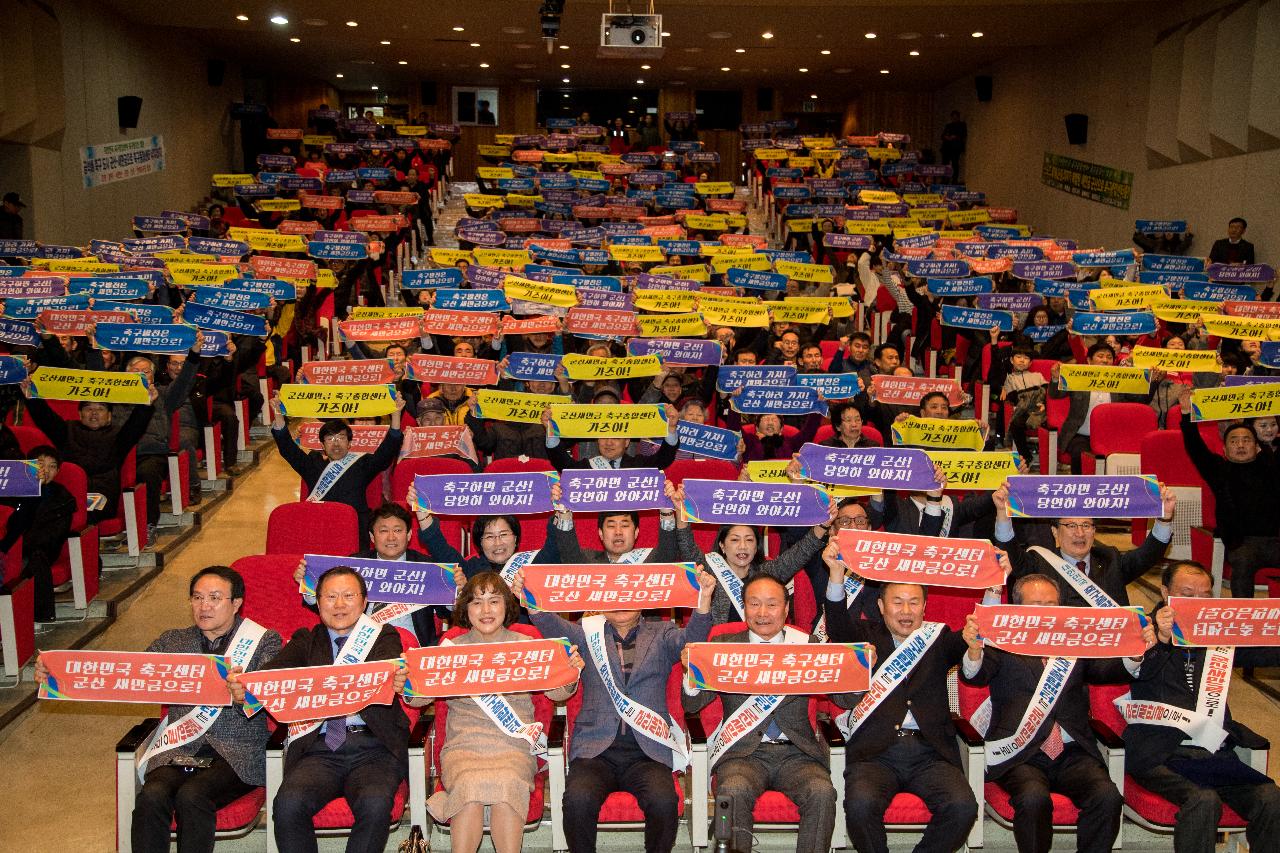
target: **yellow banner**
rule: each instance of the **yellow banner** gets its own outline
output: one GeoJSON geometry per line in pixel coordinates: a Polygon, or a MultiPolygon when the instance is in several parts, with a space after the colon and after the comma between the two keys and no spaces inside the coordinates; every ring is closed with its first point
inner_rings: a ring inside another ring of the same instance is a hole
{"type": "Polygon", "coordinates": [[[771,263],[767,255],[759,254],[751,254],[743,256],[736,256],[730,255],[713,257],[711,261],[712,270],[717,273],[722,273],[734,268],[746,270],[767,272],[771,270],[771,263]]]}
{"type": "Polygon", "coordinates": [[[1213,350],[1164,349],[1152,347],[1136,346],[1131,352],[1131,360],[1136,367],[1161,369],[1169,372],[1216,373],[1221,371],[1217,352],[1213,350]]]}
{"type": "Polygon", "coordinates": [[[726,214],[725,217],[726,222],[729,228],[745,228],[748,223],[747,216],[744,214],[726,214]]]}
{"type": "Polygon", "coordinates": [[[657,290],[636,290],[633,303],[637,310],[652,311],[662,313],[679,314],[692,312],[696,310],[695,291],[657,290]]]}
{"type": "Polygon", "coordinates": [[[800,281],[822,283],[834,283],[834,273],[830,265],[810,264],[783,260],[779,260],[775,265],[776,272],[785,275],[790,279],[800,281]]]}
{"type": "Polygon", "coordinates": [[[214,187],[226,188],[244,185],[248,185],[256,183],[256,177],[252,174],[238,174],[213,174],[211,182],[214,187]]]}
{"type": "Polygon", "coordinates": [[[832,498],[839,499],[846,497],[858,497],[882,494],[880,489],[825,484],[811,480],[794,481],[787,477],[786,470],[791,461],[789,458],[780,460],[765,460],[747,461],[746,466],[748,477],[752,482],[767,483],[793,483],[798,482],[813,485],[825,489],[832,498]]]}
{"type": "Polygon", "coordinates": [[[791,156],[788,161],[788,166],[796,168],[812,168],[814,165],[814,159],[810,156],[791,156]]]}
{"type": "MultiPolygon", "coordinates": [[[[973,229],[967,230],[943,230],[938,232],[940,239],[945,239],[965,241],[972,240],[975,235],[973,229]]],[[[1010,228],[1015,226],[1006,226],[1010,228]]]]}
{"type": "Polygon", "coordinates": [[[578,162],[576,153],[547,152],[543,158],[543,162],[554,164],[570,164],[578,162]]]}
{"type": "Polygon", "coordinates": [[[769,312],[763,303],[755,302],[739,304],[715,302],[708,303],[700,301],[699,308],[707,325],[726,326],[737,328],[767,328],[771,323],[769,312]]]}
{"type": "Polygon", "coordinates": [[[1221,316],[1204,316],[1205,328],[1208,334],[1223,338],[1263,340],[1280,340],[1280,319],[1221,316]]]}
{"type": "Polygon", "coordinates": [[[1220,314],[1222,310],[1220,303],[1167,298],[1152,299],[1150,306],[1157,319],[1164,320],[1168,322],[1189,323],[1196,323],[1200,322],[1204,314],[1220,314]]]}
{"type": "Polygon", "coordinates": [[[520,423],[539,423],[544,409],[557,404],[565,404],[571,399],[565,396],[503,391],[491,389],[479,389],[476,393],[477,404],[480,409],[480,417],[484,419],[520,423]]]}
{"type": "Polygon", "coordinates": [[[688,214],[684,221],[685,227],[691,231],[723,231],[728,229],[729,225],[726,217],[722,215],[708,215],[688,214]]]}
{"type": "Polygon", "coordinates": [[[641,337],[655,338],[701,337],[706,334],[706,327],[702,315],[695,313],[660,315],[642,315],[637,318],[637,325],[641,337]]]}
{"type": "Polygon", "coordinates": [[[615,404],[557,404],[552,406],[552,434],[565,438],[583,439],[612,438],[658,438],[668,434],[668,425],[664,406],[660,404],[632,404],[623,406],[615,404]]]}
{"type": "Polygon", "coordinates": [[[701,255],[713,258],[730,256],[739,257],[747,257],[756,254],[756,249],[750,245],[736,246],[723,245],[719,243],[703,242],[700,248],[701,255]]]}
{"type": "Polygon", "coordinates": [[[953,451],[927,450],[928,457],[946,473],[948,488],[959,489],[992,490],[998,489],[1008,477],[1018,474],[1017,453],[1009,451],[975,452],[965,450],[953,451]]]}
{"type": "Polygon", "coordinates": [[[220,284],[230,279],[241,276],[239,269],[236,265],[228,264],[211,264],[183,261],[166,263],[166,267],[175,284],[186,286],[220,284]]]}
{"type": "Polygon", "coordinates": [[[91,259],[54,259],[41,263],[33,263],[33,266],[39,266],[52,272],[113,273],[121,271],[120,264],[102,262],[91,259]]]}
{"type": "MultiPolygon", "coordinates": [[[[918,221],[908,216],[904,217],[888,217],[882,220],[886,224],[893,230],[915,228],[919,227],[918,221]]],[[[931,234],[933,229],[928,229],[931,234]]]]}
{"type": "Polygon", "coordinates": [[[251,249],[255,251],[286,252],[307,252],[307,243],[305,237],[301,235],[285,235],[272,230],[260,229],[240,229],[232,228],[228,234],[233,239],[241,240],[248,243],[251,249]],[[242,232],[242,236],[231,235],[230,232],[242,232]]]}
{"type": "Polygon", "coordinates": [[[710,271],[703,265],[674,265],[654,267],[649,270],[651,274],[665,276],[706,283],[710,281],[710,271]]]}
{"type": "Polygon", "coordinates": [[[477,145],[477,152],[481,157],[504,158],[510,156],[511,150],[509,146],[493,145],[477,145]]]}
{"type": "Polygon", "coordinates": [[[543,200],[542,195],[527,195],[512,193],[504,197],[508,208],[530,208],[535,207],[536,203],[543,200]]]}
{"type": "Polygon", "coordinates": [[[311,134],[303,136],[302,142],[304,146],[315,147],[320,147],[337,141],[333,135],[324,135],[311,134]]]}
{"type": "Polygon", "coordinates": [[[597,170],[573,169],[568,173],[575,178],[581,178],[593,180],[599,180],[604,178],[603,174],[597,170]]]}
{"type": "Polygon", "coordinates": [[[143,376],[139,373],[55,368],[41,366],[31,376],[30,396],[43,399],[70,400],[108,404],[134,404],[145,405],[150,403],[150,396],[143,376]]]}
{"type": "Polygon", "coordinates": [[[397,128],[397,135],[403,137],[408,137],[425,136],[428,130],[426,126],[418,125],[402,125],[397,128]]]}
{"type": "Polygon", "coordinates": [[[811,151],[811,155],[808,159],[829,161],[841,158],[841,151],[837,149],[832,148],[830,149],[817,149],[811,151]]]}
{"type": "Polygon", "coordinates": [[[479,178],[486,180],[492,180],[509,179],[514,177],[514,173],[511,168],[503,167],[487,167],[483,166],[476,169],[476,173],[479,178]]]}
{"type": "Polygon", "coordinates": [[[785,297],[782,303],[793,305],[820,306],[830,309],[832,317],[839,319],[852,316],[854,312],[853,306],[850,298],[841,296],[815,297],[799,296],[795,297],[785,297]]]}
{"type": "Polygon", "coordinates": [[[1150,374],[1146,369],[1139,367],[1107,366],[1103,365],[1085,365],[1064,363],[1060,365],[1059,386],[1061,390],[1074,391],[1094,391],[1124,394],[1148,394],[1150,390],[1150,374]]]}
{"type": "Polygon", "coordinates": [[[333,289],[337,287],[337,280],[332,270],[322,267],[317,269],[317,275],[315,281],[316,287],[322,289],[333,289]]]}
{"type": "Polygon", "coordinates": [[[501,208],[505,206],[505,200],[502,196],[479,193],[468,193],[464,195],[464,201],[467,207],[479,209],[480,208],[501,208]]]}
{"type": "Polygon", "coordinates": [[[702,182],[693,184],[696,192],[700,195],[710,195],[731,194],[735,191],[733,185],[728,182],[702,182]]]}
{"type": "Polygon", "coordinates": [[[436,248],[429,249],[432,262],[441,267],[447,267],[456,265],[460,261],[464,261],[468,263],[473,263],[475,259],[471,251],[458,249],[436,248]]]}
{"type": "Polygon", "coordinates": [[[947,218],[949,223],[954,226],[974,225],[986,223],[990,221],[990,216],[988,211],[983,209],[978,210],[960,211],[955,211],[949,212],[947,218]]]}
{"type": "Polygon", "coordinates": [[[929,235],[935,233],[934,229],[925,227],[895,227],[893,230],[893,236],[895,240],[899,240],[914,237],[929,235]]]}
{"type": "Polygon", "coordinates": [[[773,323],[784,322],[806,324],[826,323],[830,318],[827,310],[824,306],[808,305],[801,305],[783,302],[766,303],[773,323]]]}
{"type": "Polygon", "coordinates": [[[802,137],[801,142],[804,147],[808,149],[815,149],[836,148],[836,142],[834,138],[828,137],[802,137]]]}
{"type": "Polygon", "coordinates": [[[654,245],[610,245],[608,249],[611,258],[616,261],[641,263],[650,262],[662,262],[666,259],[661,247],[654,245]]]}
{"type": "MultiPolygon", "coordinates": [[[[914,207],[930,204],[940,204],[943,200],[942,195],[937,193],[903,193],[902,198],[910,205],[914,207]]],[[[940,210],[944,216],[950,211],[943,206],[942,208],[934,208],[934,210],[940,210]]]]}
{"type": "Polygon", "coordinates": [[[577,305],[576,289],[572,285],[541,282],[512,275],[507,275],[504,285],[504,291],[509,299],[516,299],[559,307],[571,307],[577,305]]]}
{"type": "Polygon", "coordinates": [[[570,380],[587,380],[628,379],[655,376],[662,372],[661,360],[655,354],[618,358],[605,358],[573,354],[566,354],[560,363],[564,366],[570,380]]]}
{"type": "Polygon", "coordinates": [[[900,200],[898,195],[892,191],[863,189],[859,192],[858,197],[860,201],[869,204],[897,204],[900,200]]]}
{"type": "Polygon", "coordinates": [[[897,149],[886,147],[870,147],[865,149],[869,158],[879,160],[896,160],[901,158],[901,151],[897,149]]]}
{"type": "Polygon", "coordinates": [[[352,309],[350,317],[357,320],[374,319],[383,319],[409,317],[419,317],[425,315],[425,309],[421,307],[385,307],[357,306],[352,309]]]}
{"type": "Polygon", "coordinates": [[[817,220],[813,218],[804,218],[802,219],[789,219],[784,222],[786,229],[790,232],[807,232],[811,231],[817,220]]]}
{"type": "Polygon", "coordinates": [[[1280,416],[1280,382],[1194,390],[1191,395],[1192,421],[1214,421],[1267,416],[1280,416]]]}
{"type": "Polygon", "coordinates": [[[787,160],[790,155],[786,149],[776,148],[778,149],[757,149],[753,152],[753,156],[759,160],[787,160]]]}
{"type": "Polygon", "coordinates": [[[473,253],[477,263],[483,266],[504,267],[521,267],[532,262],[527,250],[517,249],[476,248],[473,253]]]}
{"type": "Polygon", "coordinates": [[[1129,311],[1147,308],[1155,299],[1167,299],[1167,293],[1161,285],[1132,285],[1124,287],[1107,287],[1089,292],[1090,300],[1095,309],[1102,311],[1129,311]]]}
{"type": "Polygon", "coordinates": [[[940,418],[923,418],[912,416],[892,425],[893,443],[900,446],[906,445],[929,448],[977,451],[982,449],[984,442],[981,428],[976,420],[955,420],[940,418]]]}
{"type": "Polygon", "coordinates": [[[352,418],[379,417],[393,413],[396,409],[392,385],[335,385],[285,384],[280,387],[279,396],[287,416],[309,418],[352,418]]]}
{"type": "Polygon", "coordinates": [[[950,212],[947,207],[918,207],[909,211],[908,216],[916,221],[925,220],[944,220],[950,212]]]}
{"type": "Polygon", "coordinates": [[[495,134],[494,139],[495,144],[503,146],[509,146],[513,145],[515,138],[515,134],[495,134]]]}
{"type": "Polygon", "coordinates": [[[301,203],[299,199],[276,198],[264,199],[256,200],[255,205],[259,210],[271,212],[283,212],[296,211],[301,209],[301,203]]]}
{"type": "Polygon", "coordinates": [[[851,234],[873,236],[891,236],[892,230],[886,222],[848,219],[845,223],[845,232],[851,234]]]}

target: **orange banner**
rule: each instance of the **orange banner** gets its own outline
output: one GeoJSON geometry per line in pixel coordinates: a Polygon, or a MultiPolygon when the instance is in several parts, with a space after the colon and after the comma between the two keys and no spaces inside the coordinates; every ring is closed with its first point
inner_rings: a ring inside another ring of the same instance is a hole
{"type": "Polygon", "coordinates": [[[724,643],[706,642],[689,644],[689,681],[698,689],[729,693],[769,695],[794,695],[865,692],[870,686],[870,658],[867,644],[806,643],[802,644],[724,643]]]}
{"type": "Polygon", "coordinates": [[[408,340],[419,337],[421,333],[421,317],[399,317],[341,321],[338,325],[343,337],[353,341],[391,341],[408,340]]]}
{"type": "Polygon", "coordinates": [[[1167,603],[1174,613],[1173,640],[1175,645],[1186,646],[1280,646],[1280,598],[1252,599],[1182,598],[1172,597],[1167,603]]]}
{"type": "Polygon", "coordinates": [[[91,323],[135,323],[134,314],[123,311],[100,311],[65,309],[47,309],[40,313],[39,318],[48,334],[86,335],[86,326],[91,323]]]}
{"type": "Polygon", "coordinates": [[[388,362],[382,359],[364,360],[314,361],[306,363],[299,369],[297,381],[304,383],[332,385],[353,384],[359,385],[378,384],[387,384],[395,381],[395,375],[388,362]]]}
{"type": "Polygon", "coordinates": [[[635,312],[622,310],[606,310],[575,307],[569,309],[565,327],[566,331],[572,334],[590,334],[608,337],[618,337],[635,336],[639,334],[635,312]]]}
{"type": "Polygon", "coordinates": [[[561,639],[543,639],[527,641],[440,646],[410,649],[403,655],[410,674],[404,695],[419,697],[453,697],[489,694],[544,692],[573,683],[578,678],[578,670],[569,663],[567,640],[561,639]]]}
{"type": "Polygon", "coordinates": [[[416,381],[430,383],[450,383],[470,386],[491,385],[496,384],[498,380],[495,362],[487,359],[455,357],[419,353],[410,357],[407,367],[406,378],[416,381]]]}
{"type": "Polygon", "coordinates": [[[975,610],[981,636],[985,643],[1007,652],[1029,656],[1095,658],[1129,657],[1142,655],[1147,648],[1141,632],[1147,620],[1140,608],[1040,606],[1002,604],[998,605],[978,605],[975,610]]]}
{"type": "Polygon", "coordinates": [[[476,454],[467,427],[460,425],[442,425],[440,426],[415,426],[405,428],[405,438],[401,452],[402,457],[423,458],[453,454],[465,456],[475,460],[476,454]]]}
{"type": "Polygon", "coordinates": [[[528,606],[533,609],[555,612],[610,611],[656,608],[695,608],[698,602],[699,588],[693,563],[642,564],[530,565],[525,568],[524,595],[528,606]]]}
{"type": "MultiPolygon", "coordinates": [[[[320,229],[320,224],[314,221],[298,220],[285,220],[278,223],[277,230],[280,234],[291,235],[303,235],[310,236],[320,229]]],[[[342,206],[343,199],[334,196],[339,203],[338,207],[342,206]]],[[[309,206],[304,198],[303,206],[309,206]]],[[[306,198],[314,199],[318,197],[311,196],[306,198]]]]}
{"type": "MultiPolygon", "coordinates": [[[[386,437],[389,427],[381,425],[367,424],[349,424],[353,434],[349,450],[358,453],[371,453],[376,451],[386,437]]],[[[306,450],[323,450],[318,438],[318,432],[322,425],[321,421],[308,421],[301,424],[297,440],[300,447],[306,450]]]]}
{"type": "Polygon", "coordinates": [[[905,583],[979,589],[1003,585],[1004,573],[997,561],[993,545],[988,540],[960,539],[855,530],[840,530],[837,539],[841,557],[849,569],[860,577],[887,583],[905,583]]]}
{"type": "Polygon", "coordinates": [[[519,319],[510,315],[503,315],[501,323],[501,334],[506,335],[554,334],[561,329],[560,321],[557,317],[549,315],[542,315],[519,319]]]}
{"type": "Polygon", "coordinates": [[[39,697],[65,700],[187,705],[225,706],[232,703],[221,658],[212,655],[82,650],[43,651],[39,658],[49,671],[48,681],[40,686],[39,697]]]}
{"type": "Polygon", "coordinates": [[[442,334],[457,337],[475,337],[491,335],[497,333],[499,320],[496,314],[471,311],[458,311],[437,309],[427,311],[422,318],[423,334],[442,334]]]}
{"type": "Polygon", "coordinates": [[[255,255],[250,260],[250,264],[256,276],[262,278],[282,278],[315,280],[317,276],[317,266],[313,261],[300,259],[269,256],[255,255]]]}
{"type": "Polygon", "coordinates": [[[393,680],[396,662],[388,660],[353,664],[307,667],[249,672],[238,677],[248,693],[244,709],[246,716],[250,716],[264,708],[276,722],[291,723],[349,716],[373,704],[389,705],[395,698],[393,680]]]}

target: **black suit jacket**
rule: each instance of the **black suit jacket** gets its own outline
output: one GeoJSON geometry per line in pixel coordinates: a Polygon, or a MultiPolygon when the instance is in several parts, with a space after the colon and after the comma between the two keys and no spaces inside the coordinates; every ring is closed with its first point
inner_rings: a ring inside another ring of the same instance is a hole
{"type": "MultiPolygon", "coordinates": [[[[452,618],[452,609],[443,606],[424,608],[411,613],[411,617],[415,633],[421,646],[431,646],[437,644],[437,637],[435,621],[436,616],[446,620],[452,618]]],[[[405,553],[406,560],[412,562],[434,562],[431,557],[410,548],[405,553]]],[[[373,548],[358,553],[352,556],[359,558],[372,559],[381,559],[373,548]]]]}
{"type": "MultiPolygon", "coordinates": [[[[665,470],[676,458],[678,445],[670,445],[664,438],[658,440],[658,450],[650,456],[625,454],[621,457],[620,468],[655,468],[665,470]]],[[[556,447],[546,448],[546,457],[559,473],[565,470],[584,470],[592,468],[589,459],[574,460],[569,453],[566,441],[562,439],[556,447]]]]}
{"type": "Polygon", "coordinates": [[[1236,262],[1250,264],[1255,263],[1255,251],[1252,243],[1243,239],[1233,245],[1228,238],[1220,238],[1213,243],[1209,255],[1209,260],[1214,263],[1229,263],[1236,262]]]}
{"type": "MultiPolygon", "coordinates": [[[[321,623],[311,628],[297,630],[277,656],[263,666],[263,670],[329,665],[334,663],[333,647],[327,628],[321,623]]],[[[359,713],[372,733],[395,758],[402,774],[407,776],[408,719],[398,698],[389,705],[370,705],[359,713]]],[[[402,652],[402,645],[398,631],[393,626],[384,626],[370,651],[367,661],[398,659],[402,652]]],[[[318,728],[292,743],[285,756],[285,773],[289,771],[322,733],[318,728]]]]}
{"type": "MultiPolygon", "coordinates": [[[[1089,578],[1121,606],[1128,606],[1127,584],[1145,574],[1162,558],[1168,545],[1149,534],[1138,548],[1122,551],[1112,546],[1096,543],[1090,551],[1089,578]]],[[[1030,551],[1027,546],[1016,538],[1010,542],[996,542],[998,546],[1007,549],[1013,570],[1008,580],[1008,589],[1011,596],[1014,581],[1028,574],[1045,574],[1056,579],[1061,589],[1063,606],[1090,606],[1057,571],[1056,565],[1048,563],[1039,555],[1030,551]]]]}
{"type": "MultiPolygon", "coordinates": [[[[1031,741],[1018,755],[987,769],[988,779],[997,779],[1035,755],[1055,722],[1086,752],[1101,763],[1102,759],[1089,720],[1089,699],[1087,683],[1115,683],[1129,681],[1128,673],[1119,659],[1079,659],[1049,717],[1040,727],[1031,741]]],[[[992,720],[986,736],[988,740],[997,740],[1014,735],[1024,714],[1034,698],[1035,690],[1046,664],[1038,657],[1006,653],[998,649],[986,648],[980,669],[972,679],[963,679],[970,684],[989,687],[992,704],[992,720]]]]}

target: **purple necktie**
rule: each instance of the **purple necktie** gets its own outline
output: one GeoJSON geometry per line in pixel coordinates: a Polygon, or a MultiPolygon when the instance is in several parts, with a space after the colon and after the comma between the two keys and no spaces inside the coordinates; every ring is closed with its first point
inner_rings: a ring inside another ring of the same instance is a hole
{"type": "MultiPolygon", "coordinates": [[[[331,751],[338,751],[345,742],[347,734],[345,722],[345,718],[331,718],[326,722],[325,742],[331,751]]],[[[340,636],[334,638],[334,660],[336,661],[346,637],[340,636]]]]}

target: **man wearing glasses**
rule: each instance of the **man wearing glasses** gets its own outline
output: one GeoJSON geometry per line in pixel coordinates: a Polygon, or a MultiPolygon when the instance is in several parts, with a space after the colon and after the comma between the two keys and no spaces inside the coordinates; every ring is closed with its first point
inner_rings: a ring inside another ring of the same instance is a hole
{"type": "Polygon", "coordinates": [[[1009,582],[1030,574],[1045,574],[1058,581],[1063,589],[1062,606],[1094,606],[1107,603],[1097,594],[1101,592],[1119,606],[1128,606],[1127,585],[1151,570],[1162,557],[1172,537],[1172,522],[1176,506],[1176,494],[1162,483],[1159,487],[1163,514],[1152,527],[1143,543],[1135,549],[1124,551],[1095,541],[1096,527],[1094,520],[1087,518],[1058,518],[1050,521],[1055,549],[1028,545],[1017,537],[1008,513],[1008,482],[991,494],[996,508],[995,544],[1007,550],[1013,569],[1009,582]]]}

